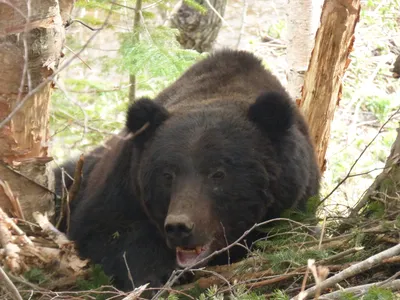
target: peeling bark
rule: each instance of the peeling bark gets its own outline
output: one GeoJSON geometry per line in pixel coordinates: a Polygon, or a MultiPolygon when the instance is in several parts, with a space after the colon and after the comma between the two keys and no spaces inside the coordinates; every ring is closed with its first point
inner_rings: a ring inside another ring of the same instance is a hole
{"type": "MultiPolygon", "coordinates": [[[[0,3],[0,59],[2,71],[0,75],[0,121],[5,120],[19,102],[23,98],[55,71],[59,63],[62,48],[65,38],[64,26],[71,12],[75,0],[48,0],[44,1],[36,0],[31,0],[29,10],[25,0],[16,0],[8,3],[0,3]]],[[[50,81],[46,86],[30,97],[10,121],[0,128],[0,179],[8,183],[12,192],[19,200],[25,216],[28,220],[33,221],[32,212],[36,210],[52,214],[53,208],[53,175],[46,164],[53,159],[48,156],[48,141],[49,135],[48,126],[49,106],[52,89],[50,81]]],[[[0,207],[9,212],[11,208],[10,202],[4,190],[0,187],[0,207]]]]}
{"type": "Polygon", "coordinates": [[[305,78],[302,94],[302,98],[298,103],[304,114],[310,127],[311,135],[316,147],[316,151],[319,165],[323,172],[325,168],[325,156],[328,144],[330,133],[330,125],[341,96],[341,81],[345,71],[350,63],[349,54],[352,49],[354,38],[354,31],[360,15],[360,0],[353,0],[349,1],[339,0],[326,0],[323,6],[321,17],[320,26],[316,34],[315,46],[312,53],[310,63],[305,78]]]}

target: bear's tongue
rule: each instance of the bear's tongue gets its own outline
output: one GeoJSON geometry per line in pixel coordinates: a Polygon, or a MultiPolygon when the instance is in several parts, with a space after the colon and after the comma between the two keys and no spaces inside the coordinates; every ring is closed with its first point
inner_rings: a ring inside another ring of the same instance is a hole
{"type": "Polygon", "coordinates": [[[201,246],[198,246],[194,248],[188,248],[176,247],[176,258],[179,265],[184,267],[189,266],[195,263],[197,259],[204,250],[201,246]]]}

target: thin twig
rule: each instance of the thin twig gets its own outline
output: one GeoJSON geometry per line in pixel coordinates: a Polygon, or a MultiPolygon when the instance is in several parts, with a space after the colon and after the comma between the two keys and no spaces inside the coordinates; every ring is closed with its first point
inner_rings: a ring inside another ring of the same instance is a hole
{"type": "Polygon", "coordinates": [[[19,293],[18,289],[17,289],[13,283],[9,278],[1,266],[0,264],[0,281],[3,282],[3,287],[4,287],[9,290],[14,300],[23,300],[23,299],[19,293]]]}
{"type": "Polygon", "coordinates": [[[62,188],[62,203],[61,212],[60,212],[63,216],[64,212],[64,208],[65,206],[65,211],[67,215],[66,226],[66,232],[67,236],[69,235],[70,219],[70,215],[69,196],[69,192],[66,186],[65,177],[65,173],[63,167],[61,170],[61,177],[63,187],[62,188]]]}
{"type": "MultiPolygon", "coordinates": [[[[77,54],[77,58],[91,70],[93,69],[78,55],[77,54]]],[[[71,53],[76,54],[76,52],[70,48],[68,46],[64,45],[65,48],[71,52],[71,53]]]]}
{"type": "Polygon", "coordinates": [[[126,259],[126,251],[124,251],[123,256],[124,262],[127,269],[127,273],[128,277],[131,282],[132,286],[132,289],[135,290],[135,286],[131,273],[128,263],[126,259]]]}
{"type": "MultiPolygon", "coordinates": [[[[226,245],[229,245],[226,234],[225,228],[222,223],[221,221],[220,223],[223,230],[224,237],[226,245]]],[[[227,252],[228,258],[228,265],[232,264],[231,263],[230,252],[228,248],[227,252]]]]}
{"type": "Polygon", "coordinates": [[[331,192],[327,195],[321,200],[320,201],[318,205],[319,206],[324,202],[351,176],[351,173],[354,168],[363,155],[366,151],[381,133],[385,127],[393,118],[396,115],[400,112],[400,108],[398,108],[383,124],[380,128],[377,133],[369,143],[367,144],[353,164],[346,175],[331,191],[331,192]]]}
{"type": "Polygon", "coordinates": [[[319,265],[324,264],[329,262],[333,262],[338,260],[339,259],[355,253],[360,251],[364,249],[364,247],[353,247],[355,248],[351,248],[336,254],[328,257],[317,262],[319,265]]]}
{"type": "MultiPolygon", "coordinates": [[[[103,29],[101,28],[94,28],[80,20],[76,19],[71,19],[73,20],[68,21],[65,27],[67,28],[68,27],[74,23],[76,22],[79,23],[92,31],[97,31],[103,29]]],[[[115,2],[114,4],[116,4],[115,2]]],[[[73,52],[72,50],[71,52],[73,52]]]]}
{"type": "Polygon", "coordinates": [[[318,245],[318,249],[321,250],[322,243],[325,232],[326,224],[326,216],[324,216],[323,224],[320,236],[319,244],[318,245]]]}
{"type": "MultiPolygon", "coordinates": [[[[399,254],[400,252],[400,243],[398,245],[381,252],[363,261],[353,265],[337,274],[327,279],[320,284],[320,289],[322,290],[331,287],[340,282],[348,278],[365,271],[370,269],[379,264],[382,263],[383,260],[399,254]]],[[[303,292],[305,296],[304,299],[306,299],[314,295],[318,287],[314,286],[303,292]]],[[[297,300],[299,296],[295,296],[297,297],[292,298],[293,300],[297,300]]]]}

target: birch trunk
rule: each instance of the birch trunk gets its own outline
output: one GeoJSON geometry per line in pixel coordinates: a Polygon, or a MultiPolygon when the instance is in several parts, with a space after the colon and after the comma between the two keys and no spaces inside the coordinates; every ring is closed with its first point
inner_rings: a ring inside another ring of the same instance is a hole
{"type": "Polygon", "coordinates": [[[48,141],[49,135],[48,126],[50,97],[52,90],[51,81],[36,93],[32,95],[11,119],[5,122],[6,119],[20,101],[54,72],[58,65],[65,37],[64,25],[69,16],[73,6],[74,0],[49,0],[45,1],[35,0],[15,0],[0,3],[0,60],[1,64],[0,83],[0,124],[3,123],[0,128],[0,207],[10,213],[16,213],[16,209],[12,199],[17,197],[26,219],[32,221],[32,211],[48,212],[51,216],[53,209],[53,175],[47,164],[51,159],[48,155],[48,141]]]}
{"type": "Polygon", "coordinates": [[[340,0],[326,0],[323,6],[321,17],[320,26],[316,34],[315,46],[312,52],[310,63],[305,76],[304,85],[302,91],[302,98],[298,103],[302,110],[309,124],[312,138],[315,143],[319,166],[323,172],[325,168],[325,156],[328,144],[330,133],[330,125],[341,96],[341,80],[350,61],[348,57],[353,45],[355,27],[359,19],[360,11],[360,0],[352,0],[348,1],[340,0]]]}
{"type": "Polygon", "coordinates": [[[315,41],[315,34],[319,24],[323,0],[301,0],[297,1],[293,0],[288,0],[287,21],[287,60],[288,66],[286,75],[287,81],[288,91],[294,99],[301,99],[301,91],[304,81],[304,75],[307,69],[312,51],[315,41]]]}

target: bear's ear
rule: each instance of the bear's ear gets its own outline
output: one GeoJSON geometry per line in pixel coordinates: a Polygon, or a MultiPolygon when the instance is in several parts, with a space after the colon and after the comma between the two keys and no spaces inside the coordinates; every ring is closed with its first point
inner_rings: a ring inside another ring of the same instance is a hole
{"type": "Polygon", "coordinates": [[[288,95],[276,92],[267,92],[259,95],[254,103],[250,107],[248,113],[248,118],[258,126],[262,130],[273,138],[281,136],[283,134],[293,125],[295,116],[295,105],[288,95]]]}
{"type": "Polygon", "coordinates": [[[137,100],[129,106],[127,113],[126,122],[126,126],[131,133],[135,134],[135,142],[142,143],[150,137],[155,131],[169,116],[169,112],[162,106],[156,103],[148,98],[144,97],[137,100]]]}

